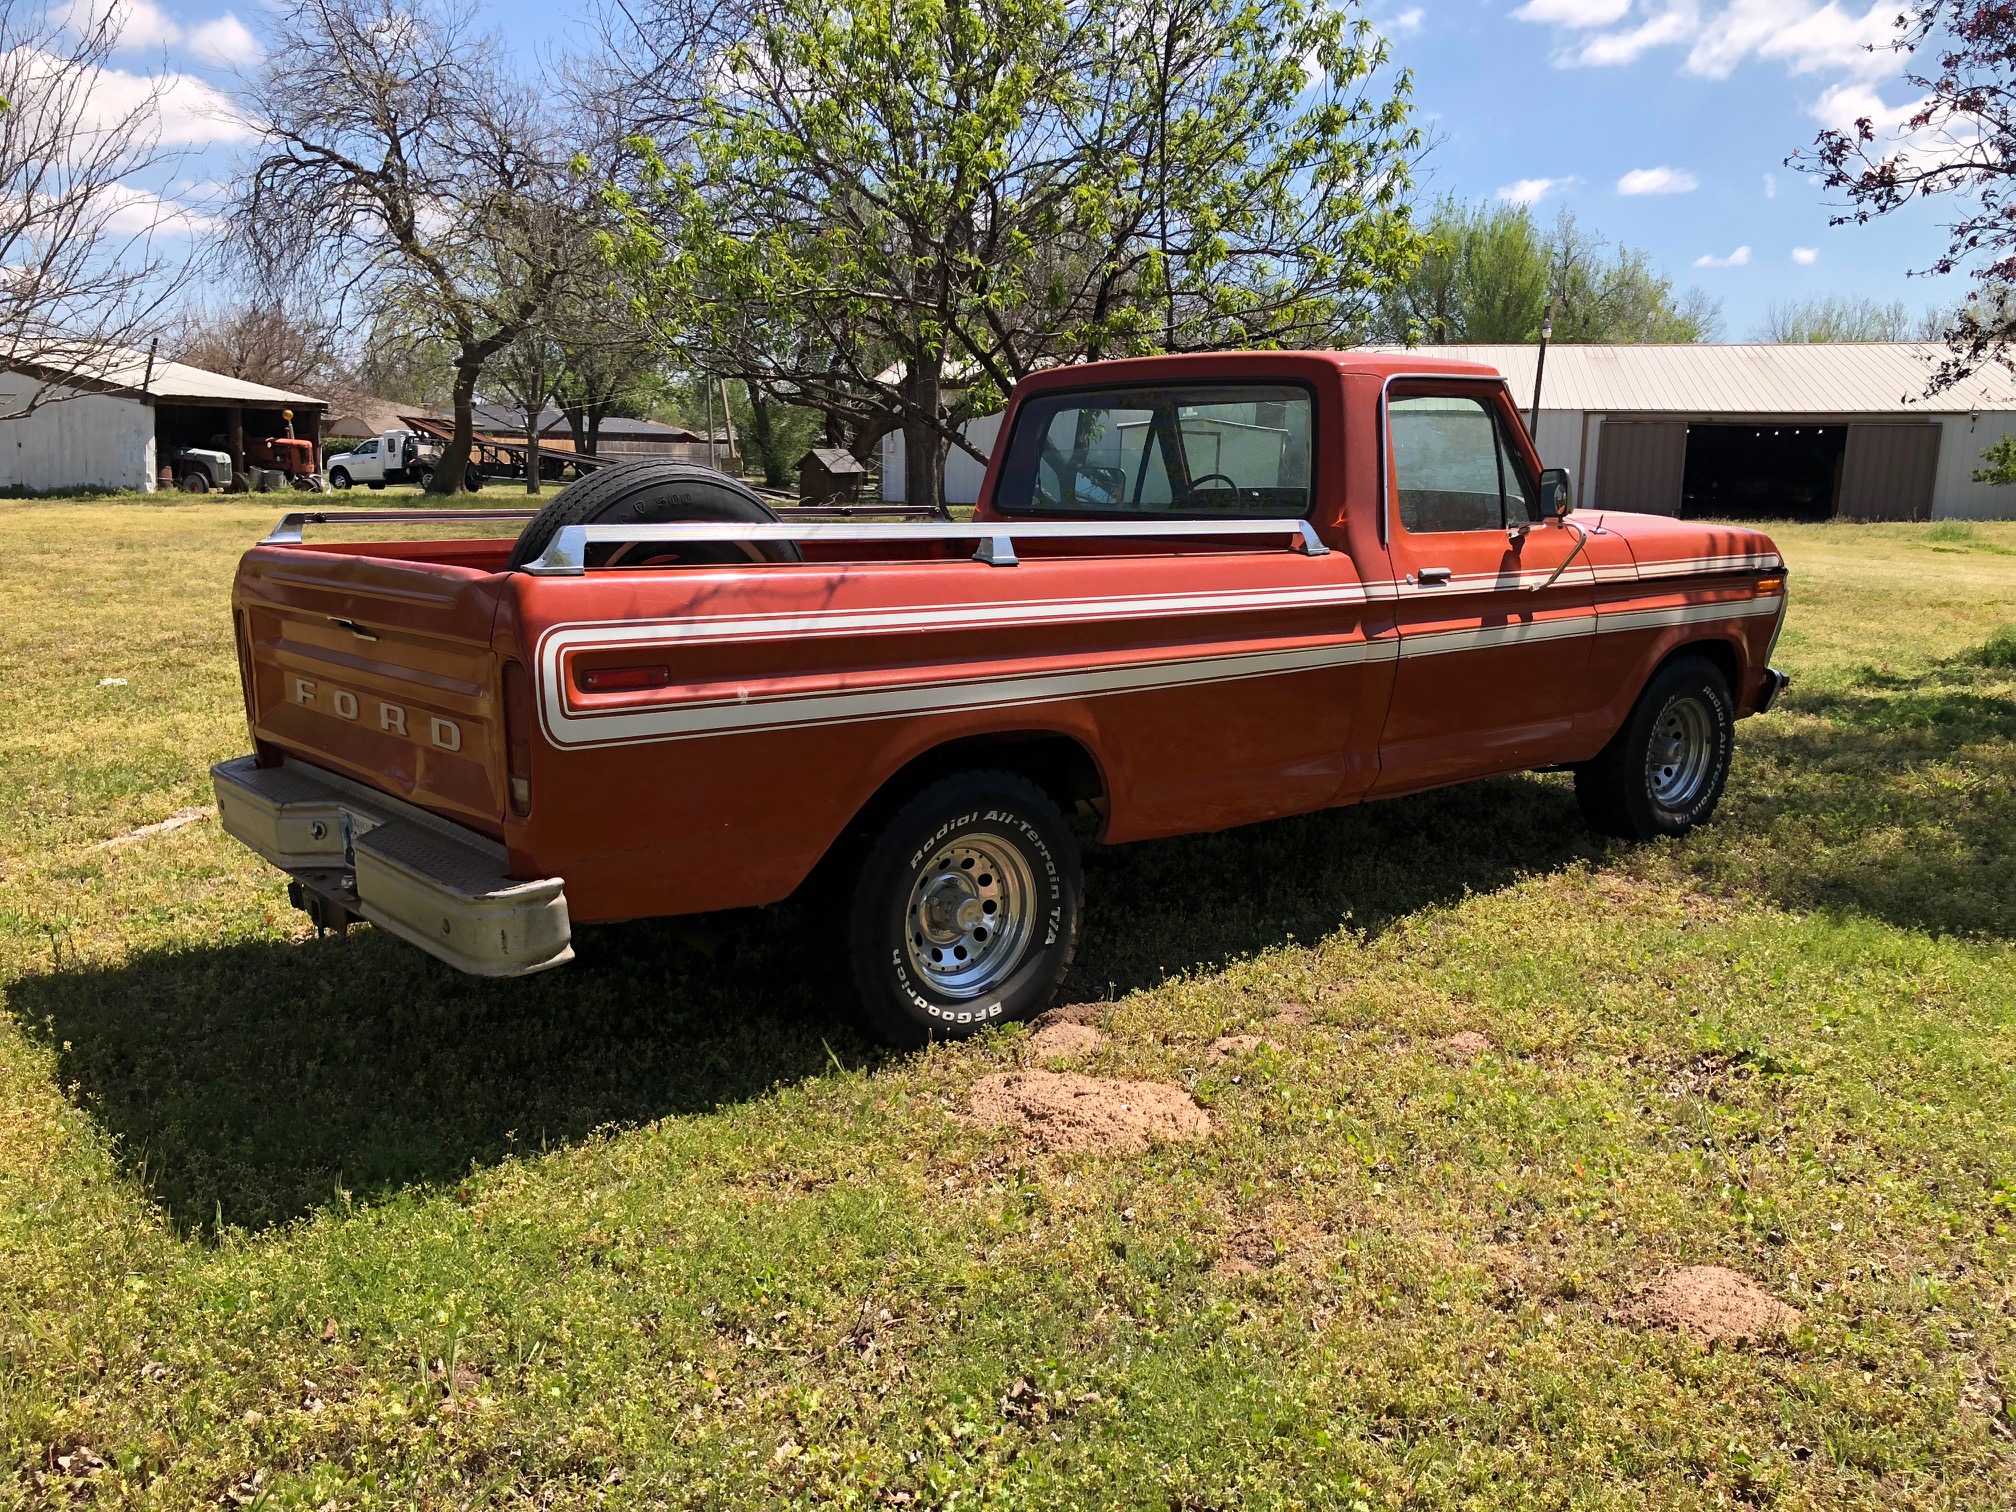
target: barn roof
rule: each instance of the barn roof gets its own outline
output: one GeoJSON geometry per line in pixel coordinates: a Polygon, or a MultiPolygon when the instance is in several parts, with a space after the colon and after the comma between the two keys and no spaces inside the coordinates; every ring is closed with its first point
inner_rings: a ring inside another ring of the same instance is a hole
{"type": "Polygon", "coordinates": [[[326,400],[244,380],[157,357],[149,364],[149,353],[118,347],[96,347],[80,344],[73,348],[48,348],[0,366],[98,391],[171,402],[264,406],[322,406],[326,400]]]}
{"type": "MultiPolygon", "coordinates": [[[[1692,415],[1789,415],[1924,414],[2016,409],[2016,375],[1992,362],[1967,380],[1931,398],[1924,397],[1929,375],[1949,351],[1940,343],[1805,343],[1793,344],[1552,345],[1548,348],[1541,403],[1542,410],[1674,413],[1692,415]]],[[[1417,346],[1418,355],[1485,363],[1504,373],[1516,402],[1524,409],[1532,395],[1538,347],[1531,345],[1477,345],[1417,346]]]]}

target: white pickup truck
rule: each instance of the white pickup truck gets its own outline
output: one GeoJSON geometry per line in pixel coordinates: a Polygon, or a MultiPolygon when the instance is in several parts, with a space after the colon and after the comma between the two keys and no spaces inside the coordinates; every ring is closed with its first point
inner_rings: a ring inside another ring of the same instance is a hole
{"type": "MultiPolygon", "coordinates": [[[[388,483],[409,483],[425,489],[439,461],[443,447],[439,439],[408,429],[394,429],[361,443],[350,451],[329,457],[326,470],[331,489],[345,490],[357,484],[380,490],[388,483]]],[[[481,488],[482,476],[472,463],[465,474],[465,488],[471,491],[481,488]]]]}

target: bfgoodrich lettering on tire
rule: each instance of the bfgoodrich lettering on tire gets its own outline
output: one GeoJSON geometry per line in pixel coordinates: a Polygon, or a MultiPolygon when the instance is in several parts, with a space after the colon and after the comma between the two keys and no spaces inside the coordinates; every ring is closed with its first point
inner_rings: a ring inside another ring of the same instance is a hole
{"type": "Polygon", "coordinates": [[[859,871],[849,923],[849,949],[862,1007],[870,1029],[887,1042],[907,1049],[934,1039],[960,1039],[987,1027],[1029,1017],[1048,1005],[1070,966],[1079,930],[1082,883],[1077,847],[1059,810],[1038,787],[1012,772],[973,772],[946,778],[921,791],[893,816],[871,845],[859,871]]]}
{"type": "Polygon", "coordinates": [[[1624,724],[1600,755],[1575,771],[1577,795],[1589,824],[1600,831],[1632,839],[1682,835],[1711,817],[1726,784],[1733,749],[1734,705],[1725,677],[1711,661],[1692,655],[1674,659],[1653,676],[1624,724]]]}

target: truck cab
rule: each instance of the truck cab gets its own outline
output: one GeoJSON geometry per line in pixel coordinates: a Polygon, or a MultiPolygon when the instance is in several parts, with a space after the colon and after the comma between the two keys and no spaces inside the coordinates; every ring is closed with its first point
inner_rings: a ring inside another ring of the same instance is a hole
{"type": "Polygon", "coordinates": [[[381,489],[388,483],[410,483],[424,489],[442,452],[439,440],[410,429],[393,429],[358,444],[350,451],[329,457],[326,470],[331,488],[345,490],[359,483],[371,489],[381,489]]]}

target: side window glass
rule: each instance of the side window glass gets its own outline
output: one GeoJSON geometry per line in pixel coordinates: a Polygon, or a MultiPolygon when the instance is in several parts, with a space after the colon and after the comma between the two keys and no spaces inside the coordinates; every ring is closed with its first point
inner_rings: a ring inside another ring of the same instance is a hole
{"type": "Polygon", "coordinates": [[[1304,389],[1276,384],[1197,385],[1056,394],[1031,400],[1019,414],[994,502],[1006,512],[1160,512],[1188,516],[1228,515],[1296,517],[1307,513],[1311,497],[1312,401],[1304,389]]]}
{"type": "Polygon", "coordinates": [[[1401,527],[1411,534],[1504,529],[1505,507],[1501,481],[1501,442],[1492,412],[1483,402],[1470,397],[1401,395],[1389,399],[1388,414],[1401,527]]]}

